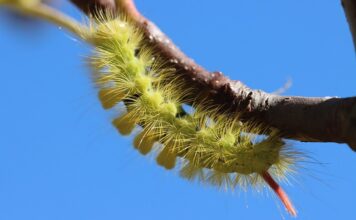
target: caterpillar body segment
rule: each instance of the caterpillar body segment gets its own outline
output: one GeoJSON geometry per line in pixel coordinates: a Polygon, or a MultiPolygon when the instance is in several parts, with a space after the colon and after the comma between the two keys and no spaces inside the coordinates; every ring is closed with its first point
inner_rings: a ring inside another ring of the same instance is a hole
{"type": "Polygon", "coordinates": [[[104,109],[110,109],[120,102],[124,102],[127,112],[114,119],[112,123],[122,135],[129,135],[136,126],[143,127],[142,131],[134,138],[133,145],[143,155],[149,154],[156,142],[160,145],[156,159],[158,164],[167,169],[173,169],[179,160],[181,176],[191,180],[197,180],[226,188],[245,187],[266,183],[271,186],[282,200],[289,212],[294,215],[296,213],[288,198],[275,184],[272,176],[280,180],[285,178],[285,173],[293,170],[298,154],[286,147],[284,142],[274,132],[264,139],[252,134],[254,130],[263,130],[257,126],[250,126],[230,117],[218,114],[218,110],[206,103],[194,103],[195,112],[189,114],[183,110],[184,99],[189,91],[183,89],[179,84],[179,78],[172,78],[172,70],[152,53],[150,48],[145,47],[141,31],[124,18],[118,18],[104,23],[100,22],[91,24],[92,41],[95,47],[94,54],[91,58],[91,65],[94,69],[93,78],[99,90],[98,95],[104,109]]]}

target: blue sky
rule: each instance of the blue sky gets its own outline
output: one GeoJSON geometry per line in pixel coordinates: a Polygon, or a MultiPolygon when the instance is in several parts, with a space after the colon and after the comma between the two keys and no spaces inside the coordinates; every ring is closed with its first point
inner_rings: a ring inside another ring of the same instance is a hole
{"type": "MultiPolygon", "coordinates": [[[[111,114],[101,108],[83,60],[90,54],[90,47],[59,28],[45,23],[40,23],[40,27],[19,26],[9,22],[0,13],[0,72],[1,76],[0,97],[2,102],[0,112],[0,220],[67,220],[156,219],[291,219],[272,193],[240,192],[227,192],[181,179],[176,171],[167,171],[156,165],[153,157],[143,157],[131,147],[132,137],[120,137],[110,123],[111,114]]],[[[137,0],[137,4],[142,13],[154,21],[190,56],[209,70],[221,70],[231,78],[240,80],[251,87],[271,92],[281,87],[290,78],[294,85],[285,93],[289,95],[312,96],[338,96],[343,97],[356,95],[356,66],[354,50],[346,21],[339,1],[311,0],[287,1],[283,0],[265,1],[260,0],[212,1],[200,1],[182,0],[177,1],[137,0]]],[[[356,178],[354,168],[356,164],[356,155],[344,144],[290,142],[316,160],[312,163],[306,163],[291,185],[283,185],[299,211],[299,219],[351,219],[355,217],[354,205],[356,178]]],[[[63,10],[78,19],[83,19],[82,15],[65,1],[60,4],[63,10]]]]}

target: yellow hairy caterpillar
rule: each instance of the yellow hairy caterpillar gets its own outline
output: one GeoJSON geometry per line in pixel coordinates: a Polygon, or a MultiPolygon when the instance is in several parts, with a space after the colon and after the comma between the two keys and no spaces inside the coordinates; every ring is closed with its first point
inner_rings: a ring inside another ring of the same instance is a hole
{"type": "Polygon", "coordinates": [[[65,22],[57,21],[55,17],[49,13],[44,13],[40,7],[30,7],[19,3],[18,7],[29,14],[45,17],[49,20],[60,23],[94,46],[94,52],[89,61],[90,65],[93,70],[93,79],[98,88],[98,96],[104,109],[111,109],[121,102],[125,104],[126,112],[114,119],[112,123],[122,135],[129,135],[137,125],[143,129],[134,139],[133,145],[141,154],[145,155],[157,148],[157,163],[167,169],[179,168],[182,177],[227,188],[255,186],[266,184],[276,193],[290,213],[295,216],[296,212],[288,197],[274,179],[285,180],[287,176],[294,173],[295,164],[299,158],[299,153],[287,147],[285,143],[278,135],[278,131],[273,132],[264,137],[253,134],[265,130],[259,126],[240,122],[237,117],[229,117],[220,113],[218,107],[210,105],[209,102],[189,100],[195,112],[186,112],[183,107],[190,92],[181,86],[179,77],[173,77],[175,69],[171,67],[163,60],[144,42],[142,31],[123,17],[108,20],[102,18],[93,20],[88,27],[81,27],[69,25],[65,22]]]}
{"type": "Polygon", "coordinates": [[[291,214],[296,216],[296,212],[285,194],[272,177],[283,179],[287,171],[293,171],[291,166],[295,163],[296,153],[288,149],[276,133],[260,141],[256,141],[256,136],[252,135],[251,131],[261,128],[248,126],[238,121],[217,113],[217,109],[207,103],[193,105],[196,109],[194,113],[189,114],[183,110],[182,106],[185,102],[184,98],[189,91],[185,91],[179,85],[179,78],[172,78],[171,72],[175,69],[170,69],[144,45],[140,31],[124,19],[117,19],[104,23],[98,23],[92,30],[92,41],[95,46],[95,51],[91,59],[91,65],[95,70],[93,76],[99,91],[98,95],[104,108],[109,110],[123,100],[127,108],[127,112],[113,120],[113,124],[122,135],[129,135],[136,125],[140,125],[144,129],[134,138],[134,147],[145,155],[151,151],[155,142],[160,144],[158,155],[156,159],[158,164],[168,169],[174,169],[177,158],[182,159],[180,175],[188,179],[195,179],[227,188],[233,188],[237,186],[245,187],[266,182],[275,191],[291,214]]]}

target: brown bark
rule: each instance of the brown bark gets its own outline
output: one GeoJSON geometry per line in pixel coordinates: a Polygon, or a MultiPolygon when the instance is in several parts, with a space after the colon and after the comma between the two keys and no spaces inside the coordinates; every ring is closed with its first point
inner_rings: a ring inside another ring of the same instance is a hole
{"type": "MultiPolygon", "coordinates": [[[[301,97],[281,96],[273,94],[269,94],[259,90],[252,90],[239,81],[229,79],[219,72],[209,72],[189,58],[175,46],[169,38],[164,34],[151,22],[142,16],[136,9],[132,0],[120,0],[115,12],[121,12],[126,14],[144,31],[146,40],[155,50],[158,55],[176,69],[175,74],[181,78],[183,84],[186,88],[191,90],[195,97],[187,97],[191,100],[207,100],[212,104],[219,107],[222,113],[234,116],[239,115],[243,121],[247,121],[262,124],[266,127],[271,128],[276,128],[282,132],[282,137],[297,140],[308,142],[327,142],[346,143],[354,150],[356,150],[356,97],[344,98],[317,98],[301,97]]],[[[90,1],[78,0],[70,0],[86,13],[95,12],[91,5],[96,5],[102,8],[109,7],[112,11],[112,7],[116,5],[114,0],[94,0],[90,1]]],[[[345,0],[345,2],[352,2],[352,0],[345,0]]],[[[349,23],[354,25],[354,21],[349,23]]]]}
{"type": "Polygon", "coordinates": [[[350,29],[352,35],[355,48],[356,48],[356,1],[354,0],[341,0],[342,5],[344,9],[349,25],[350,29]]]}
{"type": "Polygon", "coordinates": [[[89,13],[94,14],[101,10],[115,12],[116,10],[116,5],[115,0],[71,0],[75,5],[81,9],[84,13],[89,14],[89,13]]]}

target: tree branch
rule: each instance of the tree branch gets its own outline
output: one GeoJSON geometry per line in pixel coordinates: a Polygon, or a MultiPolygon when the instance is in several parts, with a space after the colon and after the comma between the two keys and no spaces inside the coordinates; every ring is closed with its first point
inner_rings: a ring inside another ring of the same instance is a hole
{"type": "Polygon", "coordinates": [[[356,1],[354,0],[341,0],[341,3],[344,9],[349,25],[353,39],[354,45],[356,50],[356,1]]]}
{"type": "Polygon", "coordinates": [[[115,0],[71,0],[71,2],[75,4],[78,7],[85,13],[88,15],[89,14],[95,14],[99,11],[101,10],[104,11],[109,11],[114,14],[113,12],[116,12],[116,8],[117,9],[115,0]]]}
{"type": "MultiPolygon", "coordinates": [[[[276,128],[282,132],[282,137],[307,142],[327,142],[346,143],[354,150],[356,150],[356,97],[346,98],[313,98],[303,97],[281,96],[273,94],[269,94],[259,90],[252,90],[239,81],[229,79],[220,72],[209,72],[189,58],[173,44],[171,40],[156,26],[137,11],[132,0],[117,0],[115,5],[115,0],[94,0],[90,1],[80,0],[70,0],[86,13],[95,13],[95,9],[90,5],[96,5],[103,9],[108,6],[111,11],[116,6],[115,13],[124,13],[139,27],[143,30],[147,42],[159,55],[164,60],[169,62],[169,66],[173,66],[176,70],[175,74],[181,78],[183,84],[186,88],[191,90],[195,97],[187,97],[191,100],[207,100],[214,105],[219,107],[222,113],[241,118],[241,120],[258,123],[263,125],[268,128],[276,128]]],[[[351,3],[352,0],[344,1],[351,3]]]]}

